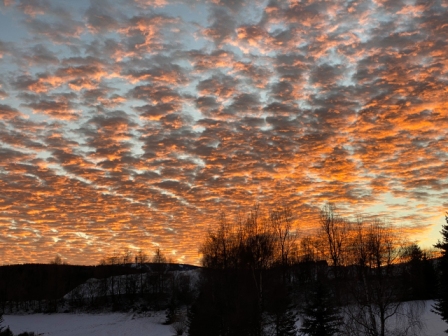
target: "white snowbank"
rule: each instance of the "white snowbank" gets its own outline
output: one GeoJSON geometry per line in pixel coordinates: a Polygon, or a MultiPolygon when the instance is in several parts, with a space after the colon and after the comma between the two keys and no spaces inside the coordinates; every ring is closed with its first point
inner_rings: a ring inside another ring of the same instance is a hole
{"type": "MultiPolygon", "coordinates": [[[[104,314],[57,314],[47,315],[43,314],[21,315],[4,315],[4,325],[9,326],[14,333],[19,333],[25,331],[33,331],[44,335],[59,336],[141,336],[170,336],[174,334],[170,326],[161,325],[165,318],[164,313],[151,313],[151,316],[138,316],[131,314],[116,313],[104,314]]],[[[426,325],[425,335],[430,336],[445,336],[444,330],[448,329],[448,325],[437,315],[431,312],[431,307],[434,301],[427,301],[424,309],[422,318],[426,325]]]]}

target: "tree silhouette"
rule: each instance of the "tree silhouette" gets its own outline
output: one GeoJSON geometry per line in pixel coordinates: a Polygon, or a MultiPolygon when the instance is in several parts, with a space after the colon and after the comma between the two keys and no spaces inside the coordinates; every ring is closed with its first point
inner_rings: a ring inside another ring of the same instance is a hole
{"type": "Polygon", "coordinates": [[[297,313],[290,296],[288,289],[283,282],[279,281],[281,279],[275,279],[275,284],[269,284],[269,289],[267,296],[266,309],[269,316],[270,331],[271,331],[269,335],[278,336],[293,336],[297,335],[297,330],[295,324],[298,319],[297,313]]]}
{"type": "Polygon", "coordinates": [[[0,336],[13,336],[13,334],[9,328],[9,326],[5,329],[6,328],[2,326],[3,322],[4,322],[3,315],[4,314],[0,313],[0,336]]]}
{"type": "Polygon", "coordinates": [[[342,318],[338,308],[335,304],[333,295],[326,285],[320,281],[317,281],[311,289],[302,312],[304,316],[303,324],[300,330],[303,335],[318,336],[330,336],[338,333],[342,324],[342,318]]]}
{"type": "MultiPolygon", "coordinates": [[[[448,323],[448,258],[448,212],[445,218],[447,224],[442,225],[442,229],[441,233],[443,237],[443,240],[434,245],[436,248],[441,249],[441,253],[442,255],[439,262],[439,271],[440,275],[439,284],[439,290],[438,297],[433,307],[433,311],[439,315],[440,315],[443,320],[448,323]]],[[[448,329],[444,332],[448,333],[448,329]]]]}
{"type": "Polygon", "coordinates": [[[419,315],[414,313],[413,309],[407,310],[403,303],[408,295],[409,288],[404,288],[398,267],[396,265],[402,261],[402,250],[398,236],[393,232],[392,228],[377,220],[365,223],[359,219],[351,248],[353,252],[353,258],[357,261],[354,265],[355,274],[347,282],[347,292],[350,296],[352,301],[344,307],[344,314],[346,318],[345,328],[350,329],[352,333],[375,336],[398,335],[404,335],[408,332],[420,333],[422,326],[419,315]]]}
{"type": "Polygon", "coordinates": [[[289,302],[288,282],[284,268],[288,263],[290,254],[295,248],[295,238],[291,236],[291,212],[280,209],[265,216],[257,205],[246,217],[232,223],[228,222],[225,215],[221,215],[217,229],[209,232],[201,249],[203,256],[202,262],[204,267],[201,272],[201,280],[198,287],[198,296],[189,315],[189,335],[223,335],[244,336],[249,335],[260,336],[265,334],[265,329],[273,330],[273,335],[295,335],[295,318],[289,302]],[[278,293],[275,288],[281,288],[278,293]]]}
{"type": "Polygon", "coordinates": [[[423,251],[415,242],[404,248],[404,253],[403,257],[404,261],[403,268],[403,286],[410,289],[405,300],[427,300],[435,298],[435,288],[437,288],[437,276],[435,268],[426,251],[423,251]]]}
{"type": "Polygon", "coordinates": [[[2,332],[4,328],[2,325],[4,321],[3,316],[3,315],[0,311],[0,332],[2,332]]]}

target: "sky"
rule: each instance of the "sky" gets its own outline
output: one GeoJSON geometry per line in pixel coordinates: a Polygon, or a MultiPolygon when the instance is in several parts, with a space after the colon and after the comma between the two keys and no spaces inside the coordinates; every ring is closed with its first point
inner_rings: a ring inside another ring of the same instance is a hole
{"type": "Polygon", "coordinates": [[[57,255],[72,264],[92,264],[117,252],[160,249],[175,262],[199,263],[198,251],[205,234],[215,226],[220,212],[232,217],[258,204],[267,211],[281,205],[294,209],[294,222],[299,234],[308,235],[318,224],[318,211],[327,203],[335,204],[339,213],[349,218],[377,216],[426,248],[437,242],[448,204],[448,0],[284,0],[254,1],[222,0],[91,0],[0,0],[0,264],[47,262],[57,255]]]}

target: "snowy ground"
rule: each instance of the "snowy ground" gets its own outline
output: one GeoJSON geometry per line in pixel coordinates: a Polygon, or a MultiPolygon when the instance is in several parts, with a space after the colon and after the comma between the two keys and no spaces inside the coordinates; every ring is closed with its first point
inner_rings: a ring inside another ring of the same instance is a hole
{"type": "Polygon", "coordinates": [[[164,313],[150,314],[153,316],[136,316],[132,314],[113,313],[107,314],[58,314],[4,315],[4,325],[10,327],[11,331],[15,334],[26,331],[33,331],[43,335],[60,336],[125,336],[170,336],[174,334],[171,330],[171,327],[162,324],[165,318],[164,313]]]}
{"type": "MultiPolygon", "coordinates": [[[[152,313],[151,316],[137,316],[131,313],[127,314],[121,313],[111,313],[109,314],[57,314],[47,315],[43,314],[21,315],[4,315],[4,326],[9,325],[12,331],[16,334],[25,331],[33,331],[43,335],[60,336],[136,336],[172,336],[174,333],[170,326],[161,325],[165,318],[163,313],[152,313]]],[[[433,302],[428,301],[425,306],[423,316],[423,320],[426,324],[426,336],[445,336],[444,330],[448,328],[447,324],[441,320],[439,316],[431,312],[431,306],[433,302]]]]}
{"type": "Polygon", "coordinates": [[[432,306],[434,302],[432,301],[426,301],[425,308],[423,316],[423,321],[426,326],[426,335],[431,336],[446,336],[447,334],[443,332],[448,329],[448,324],[443,321],[440,316],[432,312],[431,313],[432,306]]]}

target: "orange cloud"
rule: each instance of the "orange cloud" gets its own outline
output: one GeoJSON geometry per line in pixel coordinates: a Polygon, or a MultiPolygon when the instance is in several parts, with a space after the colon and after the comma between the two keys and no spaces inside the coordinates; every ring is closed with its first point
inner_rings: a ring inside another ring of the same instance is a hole
{"type": "Polygon", "coordinates": [[[222,210],[231,218],[258,203],[268,208],[289,204],[297,215],[294,225],[306,231],[316,227],[319,208],[329,200],[339,206],[347,217],[380,215],[413,236],[420,235],[429,247],[435,240],[447,195],[447,115],[446,6],[436,1],[422,7],[387,1],[344,3],[313,1],[272,2],[257,6],[250,2],[218,1],[192,3],[137,0],[133,2],[78,4],[75,11],[69,4],[5,2],[4,10],[14,18],[17,41],[0,41],[0,66],[4,75],[0,80],[0,227],[4,233],[0,241],[3,263],[46,262],[54,257],[55,250],[71,263],[96,263],[106,255],[129,248],[149,250],[157,246],[181,262],[199,262],[197,245],[222,210]]]}

